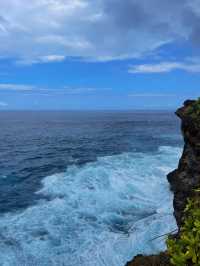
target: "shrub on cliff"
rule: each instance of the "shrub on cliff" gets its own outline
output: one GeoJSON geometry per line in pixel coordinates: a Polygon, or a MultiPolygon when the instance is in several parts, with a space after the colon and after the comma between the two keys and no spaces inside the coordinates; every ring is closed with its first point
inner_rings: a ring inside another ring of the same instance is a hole
{"type": "Polygon", "coordinates": [[[194,101],[194,103],[187,108],[187,114],[191,115],[193,118],[197,118],[198,116],[200,119],[200,98],[197,99],[199,100],[194,101]]]}
{"type": "MultiPolygon", "coordinates": [[[[171,258],[172,265],[181,266],[193,265],[200,266],[200,196],[195,196],[194,198],[189,200],[187,205],[185,211],[184,223],[180,230],[180,235],[178,239],[174,239],[170,238],[167,240],[168,252],[171,258]]],[[[198,194],[199,192],[200,190],[198,190],[198,194]]]]}

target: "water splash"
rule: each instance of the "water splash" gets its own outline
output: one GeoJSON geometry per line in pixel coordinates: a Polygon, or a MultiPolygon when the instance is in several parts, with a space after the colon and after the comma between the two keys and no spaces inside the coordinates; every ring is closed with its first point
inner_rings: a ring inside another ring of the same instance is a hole
{"type": "Polygon", "coordinates": [[[96,162],[89,163],[81,167],[72,166],[64,173],[46,177],[43,181],[43,188],[36,193],[43,195],[45,199],[40,201],[37,205],[30,207],[23,212],[12,214],[6,214],[0,218],[0,264],[4,266],[46,266],[55,266],[59,265],[68,266],[78,265],[83,266],[122,266],[137,253],[149,254],[156,253],[166,248],[164,238],[152,239],[160,235],[170,232],[176,228],[172,205],[173,197],[169,189],[169,185],[165,175],[176,166],[181,149],[171,147],[162,147],[155,153],[125,153],[118,155],[99,158],[96,162]]]}

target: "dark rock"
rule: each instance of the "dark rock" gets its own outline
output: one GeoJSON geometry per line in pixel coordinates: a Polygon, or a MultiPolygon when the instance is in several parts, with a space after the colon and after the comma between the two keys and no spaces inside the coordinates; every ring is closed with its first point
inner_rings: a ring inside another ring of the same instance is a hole
{"type": "Polygon", "coordinates": [[[185,143],[182,156],[179,162],[178,168],[167,176],[169,182],[171,186],[171,188],[174,193],[174,212],[179,228],[180,228],[182,221],[183,213],[188,197],[194,196],[194,191],[200,184],[200,124],[198,115],[195,119],[192,113],[188,114],[188,109],[196,102],[191,100],[185,102],[183,107],[177,110],[176,114],[179,116],[182,121],[182,131],[185,143]]]}
{"type": "Polygon", "coordinates": [[[186,107],[191,105],[192,104],[196,102],[195,100],[186,100],[184,103],[185,108],[186,107]]]}
{"type": "MultiPolygon", "coordinates": [[[[182,123],[181,127],[183,136],[185,142],[182,156],[179,162],[178,168],[172,172],[168,174],[167,177],[171,187],[171,189],[174,193],[174,213],[179,230],[181,226],[183,221],[183,214],[187,201],[188,197],[193,197],[195,193],[194,192],[195,189],[200,187],[200,112],[195,113],[194,105],[198,104],[200,107],[200,100],[196,101],[192,100],[188,100],[184,102],[184,106],[180,108],[176,111],[176,115],[181,119],[182,123]]],[[[170,265],[169,260],[167,253],[162,253],[156,256],[138,256],[134,258],[132,262],[130,262],[125,266],[151,266],[151,265],[155,266],[159,265],[162,266],[166,266],[170,265]]]]}
{"type": "Polygon", "coordinates": [[[168,256],[167,257],[166,253],[161,253],[161,254],[153,256],[146,256],[138,255],[133,261],[126,264],[126,266],[169,266],[170,264],[168,256]]]}

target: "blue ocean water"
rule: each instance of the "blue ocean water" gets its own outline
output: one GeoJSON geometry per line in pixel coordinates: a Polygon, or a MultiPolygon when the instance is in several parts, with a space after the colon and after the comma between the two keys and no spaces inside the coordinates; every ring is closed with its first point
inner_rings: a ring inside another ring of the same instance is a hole
{"type": "Polygon", "coordinates": [[[136,254],[151,254],[165,249],[165,238],[160,236],[176,229],[176,224],[173,214],[173,196],[169,189],[169,185],[166,179],[166,174],[176,167],[181,154],[182,144],[179,121],[172,112],[102,112],[0,112],[0,266],[52,266],[56,265],[69,266],[122,266],[136,254]]]}

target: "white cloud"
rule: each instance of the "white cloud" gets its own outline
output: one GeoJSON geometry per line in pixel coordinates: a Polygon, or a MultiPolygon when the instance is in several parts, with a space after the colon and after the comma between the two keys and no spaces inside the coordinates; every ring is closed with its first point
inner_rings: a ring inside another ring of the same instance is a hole
{"type": "Polygon", "coordinates": [[[98,88],[94,88],[90,87],[92,88],[82,87],[73,88],[69,87],[65,87],[65,90],[64,88],[63,93],[68,94],[80,94],[85,93],[89,94],[87,93],[92,93],[98,90],[96,89],[98,88]]]}
{"type": "Polygon", "coordinates": [[[173,94],[163,94],[165,93],[161,94],[163,93],[158,94],[154,93],[156,94],[152,93],[149,93],[137,94],[132,93],[132,94],[127,95],[130,97],[174,97],[177,95],[173,94]]]}
{"type": "Polygon", "coordinates": [[[64,60],[65,58],[65,56],[61,55],[47,55],[49,56],[44,56],[40,58],[40,61],[45,63],[48,62],[60,62],[64,60]]]}
{"type": "Polygon", "coordinates": [[[130,66],[128,72],[132,74],[139,73],[143,74],[144,73],[167,73],[176,70],[183,70],[183,71],[196,73],[200,72],[200,64],[196,63],[188,62],[160,62],[162,63],[152,64],[146,64],[130,66]]]}
{"type": "Polygon", "coordinates": [[[60,62],[64,61],[66,57],[62,55],[49,55],[47,56],[42,56],[37,58],[31,59],[21,59],[16,61],[17,64],[25,65],[29,65],[43,63],[51,63],[60,62]]]}
{"type": "Polygon", "coordinates": [[[178,40],[183,40],[199,44],[200,2],[196,0],[170,0],[166,1],[154,0],[128,0],[124,1],[118,0],[36,0],[29,1],[25,0],[7,0],[5,1],[0,1],[0,56],[14,57],[23,63],[37,63],[58,62],[63,60],[68,56],[82,57],[91,60],[106,61],[116,59],[121,59],[140,56],[153,51],[162,45],[170,42],[174,42],[178,40]]]}
{"type": "Polygon", "coordinates": [[[0,107],[5,107],[9,105],[5,102],[0,101],[0,107]]]}
{"type": "Polygon", "coordinates": [[[30,91],[36,88],[35,86],[30,85],[18,84],[0,83],[0,90],[5,90],[20,91],[30,91]]]}
{"type": "Polygon", "coordinates": [[[112,90],[111,88],[104,88],[88,87],[70,87],[66,86],[63,90],[62,88],[63,93],[68,94],[92,94],[96,92],[100,92],[104,91],[104,92],[108,91],[108,92],[112,90]]]}

